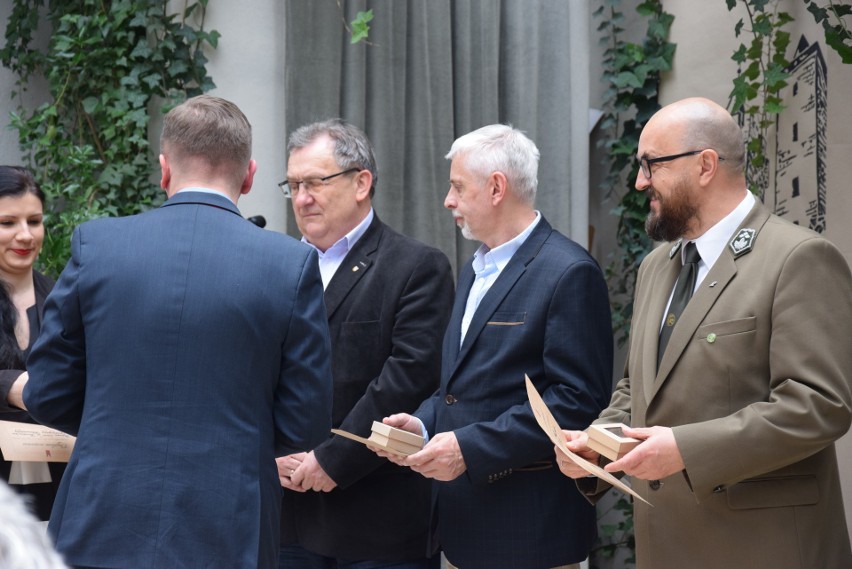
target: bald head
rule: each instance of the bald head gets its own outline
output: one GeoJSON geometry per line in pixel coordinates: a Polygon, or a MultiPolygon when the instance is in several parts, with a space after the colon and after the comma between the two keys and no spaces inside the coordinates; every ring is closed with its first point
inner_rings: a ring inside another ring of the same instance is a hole
{"type": "Polygon", "coordinates": [[[714,149],[722,159],[720,167],[735,175],[743,175],[745,168],[745,142],[741,128],[727,110],[709,99],[695,97],[681,100],[671,104],[658,111],[647,123],[645,129],[657,129],[679,139],[679,146],[687,150],[714,149]]]}
{"type": "Polygon", "coordinates": [[[698,237],[737,207],[746,196],[745,163],[745,146],[741,129],[731,115],[722,107],[705,98],[688,98],[669,105],[659,111],[648,121],[640,136],[638,152],[642,165],[636,180],[636,190],[648,192],[650,210],[645,229],[654,240],[671,241],[680,237],[691,239],[698,237]]]}

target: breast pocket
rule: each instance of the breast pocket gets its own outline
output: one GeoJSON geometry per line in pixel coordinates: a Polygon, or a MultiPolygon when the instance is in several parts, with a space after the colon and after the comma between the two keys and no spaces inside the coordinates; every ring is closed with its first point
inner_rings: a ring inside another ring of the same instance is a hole
{"type": "Polygon", "coordinates": [[[526,312],[495,312],[490,319],[486,322],[486,326],[491,327],[503,327],[522,326],[525,324],[526,316],[526,312]]]}
{"type": "Polygon", "coordinates": [[[755,330],[757,318],[752,316],[738,319],[717,322],[705,324],[698,328],[696,335],[697,339],[713,343],[717,340],[730,336],[749,333],[755,330]]]}

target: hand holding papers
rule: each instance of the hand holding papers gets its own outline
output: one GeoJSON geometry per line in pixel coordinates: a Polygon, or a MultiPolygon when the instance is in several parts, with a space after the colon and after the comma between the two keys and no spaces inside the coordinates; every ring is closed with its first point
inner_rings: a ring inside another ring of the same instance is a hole
{"type": "Polygon", "coordinates": [[[625,436],[622,430],[626,425],[618,423],[591,425],[587,430],[589,436],[588,445],[591,449],[606,457],[612,461],[616,461],[620,459],[638,445],[641,441],[637,439],[625,436]]]}
{"type": "Polygon", "coordinates": [[[570,451],[565,444],[560,427],[532,383],[528,376],[525,376],[527,392],[534,414],[538,423],[551,440],[569,459],[589,473],[602,479],[619,489],[646,503],[651,504],[611,474],[570,451]]]}
{"type": "Polygon", "coordinates": [[[374,421],[372,427],[372,433],[368,439],[337,429],[331,429],[332,433],[372,446],[379,448],[391,454],[404,457],[415,453],[423,448],[425,441],[421,436],[374,421]]]}

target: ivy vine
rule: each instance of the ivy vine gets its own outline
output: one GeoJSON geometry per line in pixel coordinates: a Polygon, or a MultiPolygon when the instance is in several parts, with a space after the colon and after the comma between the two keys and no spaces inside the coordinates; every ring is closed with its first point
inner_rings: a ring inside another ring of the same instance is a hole
{"type": "Polygon", "coordinates": [[[843,64],[852,64],[852,33],[850,29],[852,23],[848,22],[845,18],[852,16],[852,5],[848,1],[843,3],[832,0],[828,0],[828,4],[823,6],[812,0],[804,0],[808,10],[814,17],[815,21],[824,28],[826,44],[834,49],[840,56],[843,64]]]}
{"type": "Polygon", "coordinates": [[[607,0],[593,15],[601,21],[598,28],[602,35],[601,42],[605,47],[603,58],[605,89],[601,127],[605,134],[601,142],[605,156],[604,168],[608,173],[603,185],[606,196],[618,198],[618,204],[611,212],[618,217],[616,240],[617,250],[606,270],[613,313],[613,329],[620,347],[627,341],[633,310],[633,294],[638,266],[653,246],[643,227],[648,208],[646,193],[634,191],[633,185],[638,171],[637,156],[639,137],[646,122],[660,108],[658,97],[660,74],[671,69],[676,46],[667,40],[674,17],[664,11],[660,0],[648,0],[639,4],[635,10],[647,20],[647,34],[641,43],[630,43],[622,40],[624,15],[618,8],[621,0],[607,0]]]}
{"type": "Polygon", "coordinates": [[[760,0],[726,0],[729,12],[741,3],[746,10],[749,24],[748,28],[742,18],[735,26],[735,37],[740,37],[744,30],[751,36],[748,45],[741,43],[731,58],[740,65],[740,72],[734,80],[729,102],[729,109],[732,114],[743,113],[746,119],[747,147],[748,162],[747,177],[750,191],[762,197],[769,183],[767,148],[768,133],[771,126],[775,124],[778,114],[785,108],[781,96],[781,90],[787,85],[789,60],[785,57],[790,41],[790,34],[781,29],[794,20],[790,14],[779,9],[778,1],[760,0]]]}
{"type": "Polygon", "coordinates": [[[207,0],[184,0],[180,13],[169,13],[167,0],[13,0],[0,61],[19,76],[11,95],[19,100],[18,108],[11,116],[11,126],[17,130],[24,160],[48,196],[45,241],[39,261],[41,270],[56,276],[69,257],[70,235],[76,225],[92,217],[136,214],[159,204],[164,196],[153,173],[156,163],[149,147],[148,126],[154,114],[215,86],[206,71],[205,48],[216,48],[220,33],[203,29],[207,0]],[[28,88],[33,80],[46,80],[49,99],[34,109],[28,106],[28,88]],[[47,46],[42,48],[37,38],[49,34],[47,46]]]}

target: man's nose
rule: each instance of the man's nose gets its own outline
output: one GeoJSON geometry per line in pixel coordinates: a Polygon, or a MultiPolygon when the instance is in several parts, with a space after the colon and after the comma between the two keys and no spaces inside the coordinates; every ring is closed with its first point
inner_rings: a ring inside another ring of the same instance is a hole
{"type": "Polygon", "coordinates": [[[451,188],[448,192],[445,198],[444,203],[444,207],[448,209],[453,209],[457,206],[456,201],[454,194],[454,190],[451,188]]]}
{"type": "Polygon", "coordinates": [[[650,178],[646,177],[641,167],[638,170],[636,179],[635,184],[635,188],[639,191],[643,191],[649,188],[651,184],[650,182],[650,178]]]}

